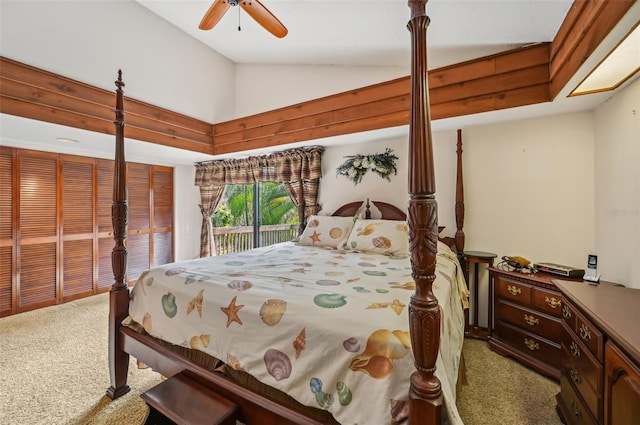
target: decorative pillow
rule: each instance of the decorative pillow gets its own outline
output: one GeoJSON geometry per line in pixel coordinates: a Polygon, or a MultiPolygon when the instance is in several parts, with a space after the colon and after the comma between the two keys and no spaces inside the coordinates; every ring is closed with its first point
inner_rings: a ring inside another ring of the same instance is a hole
{"type": "Polygon", "coordinates": [[[314,215],[308,218],[306,227],[299,239],[299,245],[308,245],[337,248],[341,246],[349,235],[354,223],[354,217],[322,216],[314,215]]]}
{"type": "Polygon", "coordinates": [[[406,221],[375,219],[358,219],[355,223],[347,240],[344,246],[344,250],[374,253],[397,256],[403,256],[408,255],[408,226],[406,221]]]}

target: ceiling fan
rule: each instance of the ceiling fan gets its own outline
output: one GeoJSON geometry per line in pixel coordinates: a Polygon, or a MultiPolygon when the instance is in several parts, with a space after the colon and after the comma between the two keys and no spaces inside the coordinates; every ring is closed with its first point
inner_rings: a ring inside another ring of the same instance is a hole
{"type": "Polygon", "coordinates": [[[253,19],[268,31],[277,37],[282,38],[286,36],[288,31],[284,25],[263,5],[257,0],[215,0],[204,16],[199,26],[200,30],[208,30],[214,27],[231,6],[236,6],[240,5],[253,19]]]}

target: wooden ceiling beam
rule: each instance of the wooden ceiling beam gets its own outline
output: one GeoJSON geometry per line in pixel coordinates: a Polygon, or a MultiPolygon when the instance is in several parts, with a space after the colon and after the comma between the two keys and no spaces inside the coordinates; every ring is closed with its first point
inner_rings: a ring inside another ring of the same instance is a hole
{"type": "MultiPolygon", "coordinates": [[[[236,152],[408,124],[410,80],[408,76],[393,80],[246,117],[215,124],[210,124],[127,97],[125,137],[163,145],[212,154],[236,152]]],[[[429,71],[428,77],[430,90],[431,116],[433,120],[551,101],[560,91],[636,0],[609,0],[597,1],[575,0],[553,42],[531,46],[429,71]]],[[[113,135],[113,93],[0,56],[0,112],[113,135]]]]}

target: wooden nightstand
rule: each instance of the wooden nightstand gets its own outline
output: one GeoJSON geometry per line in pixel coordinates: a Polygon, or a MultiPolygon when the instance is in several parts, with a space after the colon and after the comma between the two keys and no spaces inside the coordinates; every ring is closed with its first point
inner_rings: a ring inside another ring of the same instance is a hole
{"type": "Polygon", "coordinates": [[[482,329],[479,325],[478,316],[479,280],[479,265],[484,264],[488,267],[492,266],[497,254],[479,251],[464,251],[463,253],[465,260],[465,278],[470,289],[473,287],[473,324],[470,324],[468,309],[465,315],[465,336],[473,338],[486,339],[491,335],[491,328],[490,324],[491,320],[491,275],[489,275],[488,300],[488,310],[487,327],[482,329]],[[470,264],[474,265],[474,271],[473,275],[470,274],[470,264]],[[473,286],[471,277],[473,276],[473,286]]]}

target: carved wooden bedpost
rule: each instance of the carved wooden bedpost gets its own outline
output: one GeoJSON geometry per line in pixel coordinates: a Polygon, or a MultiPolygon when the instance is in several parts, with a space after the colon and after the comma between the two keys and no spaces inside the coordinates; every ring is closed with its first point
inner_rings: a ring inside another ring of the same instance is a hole
{"type": "Polygon", "coordinates": [[[409,317],[412,347],[417,370],[411,377],[409,396],[410,404],[410,425],[438,424],[442,423],[443,396],[439,379],[434,375],[440,340],[440,312],[437,299],[431,290],[435,275],[438,233],[437,218],[437,204],[435,198],[435,175],[430,123],[426,46],[426,30],[430,20],[426,15],[426,0],[407,0],[411,11],[411,19],[407,26],[411,34],[412,53],[411,58],[411,103],[409,145],[409,203],[408,208],[409,242],[411,254],[412,275],[417,287],[409,305],[409,317]]]}
{"type": "Polygon", "coordinates": [[[112,400],[130,391],[130,387],[126,384],[129,362],[129,355],[121,349],[119,342],[121,323],[128,313],[129,292],[126,280],[128,254],[125,242],[127,232],[128,216],[127,191],[125,178],[126,174],[126,165],[124,155],[124,124],[123,88],[122,73],[119,69],[118,75],[116,95],[116,115],[115,126],[116,135],[112,221],[115,245],[112,251],[112,268],[115,280],[110,292],[109,341],[109,352],[110,386],[106,392],[112,400]]]}
{"type": "Polygon", "coordinates": [[[463,252],[465,243],[465,234],[463,230],[463,226],[465,215],[464,192],[463,178],[462,161],[462,129],[457,129],[457,166],[456,189],[455,216],[456,223],[455,244],[458,259],[464,270],[465,270],[465,261],[463,252]]]}

